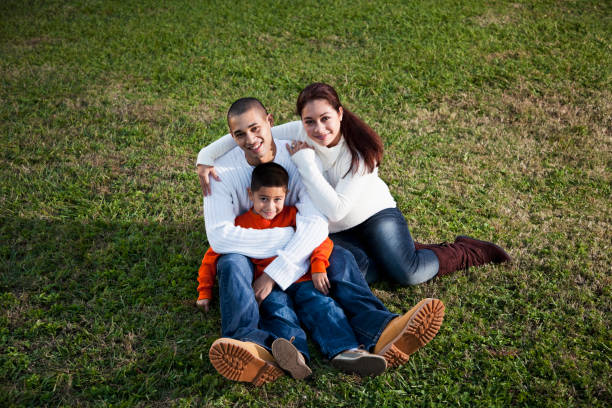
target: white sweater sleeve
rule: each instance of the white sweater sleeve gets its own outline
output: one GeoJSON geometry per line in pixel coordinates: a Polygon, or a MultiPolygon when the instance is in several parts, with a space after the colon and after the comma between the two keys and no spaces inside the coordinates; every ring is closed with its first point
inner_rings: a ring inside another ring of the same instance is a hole
{"type": "Polygon", "coordinates": [[[356,174],[351,170],[346,176],[342,177],[335,188],[330,185],[323,175],[316,162],[314,149],[302,149],[292,156],[292,159],[296,165],[303,181],[315,205],[332,222],[336,222],[344,218],[359,201],[360,196],[367,193],[367,188],[370,178],[377,177],[375,173],[366,173],[361,162],[356,174]]]}
{"type": "MultiPolygon", "coordinates": [[[[237,146],[231,134],[226,134],[200,150],[197,159],[197,164],[213,166],[216,159],[223,155],[235,147],[237,146]]],[[[272,136],[276,139],[304,140],[299,131],[302,129],[302,123],[299,121],[293,121],[277,126],[272,127],[272,136]]]]}
{"type": "Polygon", "coordinates": [[[292,188],[298,188],[298,202],[295,204],[298,210],[296,217],[296,228],[294,236],[281,250],[277,251],[277,258],[267,266],[264,272],[270,276],[283,290],[285,290],[307,272],[309,267],[309,260],[313,250],[323,242],[328,237],[328,223],[326,219],[316,208],[311,201],[305,187],[300,182],[292,188]]]}
{"type": "Polygon", "coordinates": [[[231,194],[223,181],[217,182],[213,180],[215,184],[212,194],[204,197],[204,214],[207,237],[210,245],[214,251],[221,254],[232,253],[238,253],[252,258],[261,259],[277,255],[278,249],[286,246],[295,234],[292,227],[266,229],[260,230],[238,227],[234,223],[235,218],[238,214],[234,213],[231,194]]]}
{"type": "Polygon", "coordinates": [[[201,149],[198,155],[196,164],[201,164],[206,165],[213,166],[215,160],[237,146],[231,134],[227,134],[216,140],[207,146],[201,149]]]}
{"type": "Polygon", "coordinates": [[[280,140],[290,140],[305,141],[305,135],[303,131],[302,133],[303,127],[301,121],[293,121],[284,124],[272,127],[271,131],[274,138],[280,140]]]}

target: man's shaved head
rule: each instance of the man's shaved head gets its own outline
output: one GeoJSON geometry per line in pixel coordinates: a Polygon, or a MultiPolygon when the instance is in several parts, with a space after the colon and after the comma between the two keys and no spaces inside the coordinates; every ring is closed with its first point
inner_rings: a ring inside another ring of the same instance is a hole
{"type": "Polygon", "coordinates": [[[248,97],[236,100],[230,107],[228,111],[227,116],[228,122],[231,117],[240,115],[252,109],[256,109],[261,111],[264,116],[268,115],[267,109],[264,106],[257,98],[248,97]]]}
{"type": "Polygon", "coordinates": [[[273,119],[259,100],[255,98],[241,98],[233,103],[228,111],[227,120],[229,129],[232,136],[237,145],[245,152],[245,156],[249,164],[255,165],[271,161],[275,158],[276,147],[273,141],[271,130],[271,126],[273,126],[273,119]]]}

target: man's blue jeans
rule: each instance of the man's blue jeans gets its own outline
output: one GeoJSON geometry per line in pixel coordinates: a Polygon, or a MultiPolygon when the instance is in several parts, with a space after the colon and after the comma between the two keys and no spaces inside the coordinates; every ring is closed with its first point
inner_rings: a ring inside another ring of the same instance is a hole
{"type": "MultiPolygon", "coordinates": [[[[251,286],[254,268],[252,263],[246,256],[235,254],[228,254],[221,257],[217,263],[220,297],[222,325],[222,336],[256,343],[270,350],[272,341],[278,337],[288,339],[295,337],[294,346],[308,358],[308,352],[305,334],[299,325],[297,316],[293,308],[294,304],[290,294],[298,295],[297,284],[293,285],[284,293],[277,285],[262,303],[259,309],[251,286]]],[[[372,348],[387,325],[396,315],[388,311],[380,301],[371,292],[350,252],[336,245],[331,254],[327,271],[331,286],[330,295],[343,310],[353,331],[358,344],[364,345],[368,351],[372,348]]],[[[349,342],[342,346],[336,345],[331,335],[324,330],[311,333],[326,355],[331,355],[337,347],[351,348],[349,342]]],[[[302,318],[304,325],[308,327],[307,319],[316,320],[319,313],[331,310],[326,306],[321,306],[305,310],[302,318]]]]}
{"type": "Polygon", "coordinates": [[[355,259],[349,251],[335,244],[329,260],[330,264],[327,271],[331,286],[330,295],[344,311],[354,332],[359,344],[364,346],[366,350],[371,350],[378,340],[382,332],[389,322],[398,315],[390,312],[371,291],[356,263],[355,259]]]}
{"type": "Polygon", "coordinates": [[[323,294],[316,289],[312,281],[305,281],[292,284],[286,291],[294,303],[295,312],[315,343],[317,343],[325,357],[331,360],[337,354],[348,349],[357,348],[359,344],[345,314],[338,304],[330,297],[323,294]]]}
{"type": "Polygon", "coordinates": [[[368,283],[372,283],[381,279],[386,279],[404,286],[420,284],[433,278],[438,273],[439,265],[437,257],[431,250],[416,250],[405,218],[397,208],[389,208],[376,213],[360,224],[347,230],[329,235],[335,245],[339,245],[351,251],[368,283]]]}

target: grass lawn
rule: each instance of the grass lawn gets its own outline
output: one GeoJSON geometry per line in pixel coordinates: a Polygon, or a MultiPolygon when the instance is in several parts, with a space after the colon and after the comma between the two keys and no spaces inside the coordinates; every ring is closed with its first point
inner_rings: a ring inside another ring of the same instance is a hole
{"type": "Polygon", "coordinates": [[[385,406],[610,406],[612,377],[612,5],[610,1],[361,1],[243,2],[203,1],[3,0],[0,11],[0,406],[282,407],[385,406]],[[393,312],[403,312],[423,297],[437,296],[447,305],[446,319],[437,337],[402,367],[375,378],[363,379],[337,372],[314,350],[313,379],[299,382],[286,377],[260,388],[225,380],[212,368],[206,352],[220,333],[218,305],[206,315],[195,308],[197,267],[207,246],[195,160],[198,149],[226,132],[225,113],[233,99],[256,95],[268,105],[278,124],[298,118],[292,113],[299,90],[314,80],[335,85],[345,105],[370,123],[384,139],[386,151],[380,174],[390,187],[417,240],[424,242],[452,241],[456,235],[467,234],[500,243],[515,258],[513,265],[477,267],[414,287],[400,288],[381,283],[372,288],[393,312]]]}

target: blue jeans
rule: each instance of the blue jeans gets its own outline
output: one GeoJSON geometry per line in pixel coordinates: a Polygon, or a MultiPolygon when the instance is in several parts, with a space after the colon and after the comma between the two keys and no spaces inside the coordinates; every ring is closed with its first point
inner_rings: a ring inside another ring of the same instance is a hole
{"type": "Polygon", "coordinates": [[[389,208],[376,213],[360,224],[347,230],[329,235],[334,243],[351,251],[368,283],[386,279],[404,286],[420,284],[436,276],[439,268],[439,262],[432,250],[416,250],[406,220],[397,208],[389,208]]]}
{"type": "Polygon", "coordinates": [[[330,264],[326,271],[331,284],[330,295],[343,310],[359,344],[364,346],[366,350],[370,350],[376,343],[382,332],[389,322],[398,315],[389,312],[379,299],[372,293],[361,272],[351,252],[335,244],[329,260],[330,264]]]}
{"type": "Polygon", "coordinates": [[[272,342],[277,338],[290,339],[295,336],[293,344],[308,360],[309,356],[306,336],[294,311],[291,298],[276,285],[266,299],[258,306],[252,287],[254,266],[248,257],[237,254],[226,254],[219,258],[217,265],[217,275],[219,284],[222,336],[238,340],[256,343],[270,351],[272,342]]]}
{"type": "MultiPolygon", "coordinates": [[[[270,350],[272,341],[279,337],[287,339],[295,336],[294,346],[309,359],[305,334],[299,325],[297,317],[293,309],[294,303],[288,292],[283,292],[276,285],[271,293],[261,304],[261,313],[258,308],[251,285],[254,267],[251,261],[245,256],[236,254],[228,254],[221,257],[217,264],[217,274],[219,285],[222,325],[222,336],[256,343],[270,350]]],[[[330,295],[343,310],[358,343],[369,350],[375,345],[380,335],[389,322],[397,315],[391,313],[385,307],[371,292],[357,265],[353,256],[350,252],[338,246],[334,246],[327,271],[331,286],[330,295]]],[[[325,354],[331,354],[336,347],[351,348],[350,342],[339,347],[330,335],[324,331],[313,332],[313,337],[319,344],[325,354]]],[[[322,309],[310,309],[304,313],[312,313],[315,320],[322,309]]],[[[296,295],[299,284],[293,284],[287,291],[296,295]]]]}
{"type": "Polygon", "coordinates": [[[359,344],[344,312],[332,298],[323,294],[316,289],[312,281],[305,281],[292,284],[286,291],[292,300],[296,314],[312,338],[319,346],[326,358],[331,359],[337,354],[348,349],[357,348],[359,344]]]}

